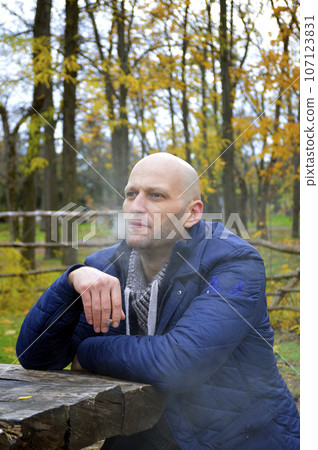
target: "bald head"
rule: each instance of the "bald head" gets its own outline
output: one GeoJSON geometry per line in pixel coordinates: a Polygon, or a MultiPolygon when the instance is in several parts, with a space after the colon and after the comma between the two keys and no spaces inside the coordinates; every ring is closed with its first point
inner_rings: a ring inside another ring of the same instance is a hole
{"type": "Polygon", "coordinates": [[[132,170],[131,175],[135,175],[138,173],[141,177],[144,174],[153,174],[154,178],[156,178],[173,185],[179,192],[179,196],[183,198],[186,204],[192,200],[200,200],[201,196],[200,191],[200,182],[199,177],[195,169],[185,161],[174,155],[161,152],[152,154],[144,158],[137,163],[132,170]]]}
{"type": "Polygon", "coordinates": [[[125,191],[125,200],[123,204],[123,211],[128,214],[126,222],[126,241],[130,247],[136,248],[144,254],[151,250],[151,260],[153,260],[155,250],[160,263],[160,255],[166,260],[176,240],[190,238],[185,230],[193,227],[202,217],[203,204],[200,199],[200,187],[198,175],[192,166],[176,156],[166,153],[155,153],[144,158],[137,163],[132,170],[125,191]]]}

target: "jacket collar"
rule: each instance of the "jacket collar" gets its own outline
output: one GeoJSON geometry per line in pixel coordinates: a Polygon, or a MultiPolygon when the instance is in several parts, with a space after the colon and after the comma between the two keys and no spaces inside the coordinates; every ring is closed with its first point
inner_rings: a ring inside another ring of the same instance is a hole
{"type": "Polygon", "coordinates": [[[178,276],[188,276],[199,270],[201,262],[202,253],[205,247],[205,222],[201,220],[189,230],[191,238],[183,241],[177,241],[174,247],[169,263],[167,271],[170,269],[177,268],[172,272],[178,272],[178,276]]]}

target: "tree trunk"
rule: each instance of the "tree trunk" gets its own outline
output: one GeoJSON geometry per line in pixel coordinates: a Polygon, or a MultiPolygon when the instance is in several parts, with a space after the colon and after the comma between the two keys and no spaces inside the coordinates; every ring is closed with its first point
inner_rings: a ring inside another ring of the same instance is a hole
{"type": "MultiPolygon", "coordinates": [[[[208,128],[207,99],[208,101],[207,94],[206,67],[205,65],[207,61],[207,42],[203,49],[203,64],[199,64],[201,76],[201,111],[202,119],[201,123],[202,143],[202,155],[206,158],[208,151],[208,128]]],[[[207,212],[216,212],[218,208],[217,199],[215,193],[209,193],[207,201],[207,212]]],[[[213,171],[213,164],[207,168],[206,172],[207,178],[208,176],[210,186],[213,188],[215,187],[215,183],[213,171]]]]}
{"type": "MultiPolygon", "coordinates": [[[[298,239],[300,235],[299,225],[300,213],[300,185],[299,172],[298,174],[300,163],[300,157],[299,148],[293,143],[294,150],[293,155],[294,176],[293,189],[293,198],[292,231],[292,238],[298,239]]],[[[298,118],[297,122],[299,123],[300,113],[300,101],[299,103],[298,114],[298,118]]]]}
{"type": "Polygon", "coordinates": [[[112,0],[111,4],[113,13],[111,28],[109,34],[109,47],[107,59],[105,56],[103,47],[95,19],[93,10],[86,0],[86,10],[91,20],[94,31],[95,40],[103,68],[106,98],[108,111],[108,119],[111,125],[111,138],[112,160],[115,174],[114,181],[114,189],[117,193],[116,201],[118,205],[121,201],[120,196],[123,196],[124,188],[127,182],[129,166],[129,155],[130,151],[129,144],[127,105],[128,89],[124,80],[120,82],[118,90],[116,93],[111,74],[111,66],[113,43],[113,36],[114,28],[117,27],[117,57],[121,73],[127,76],[130,72],[128,57],[131,44],[129,40],[130,30],[133,20],[133,16],[130,17],[128,26],[125,8],[125,0],[121,1],[119,7],[117,0],[112,0]],[[118,110],[116,114],[115,99],[115,93],[118,100],[118,110]]]}
{"type": "Polygon", "coordinates": [[[264,168],[264,161],[262,158],[261,162],[258,177],[258,181],[257,204],[257,225],[256,223],[257,231],[261,231],[260,237],[267,240],[267,228],[266,224],[267,222],[266,217],[267,195],[268,185],[265,181],[263,177],[262,172],[264,168]]]}
{"type": "MultiPolygon", "coordinates": [[[[169,104],[169,108],[171,124],[171,136],[173,149],[173,153],[175,153],[177,148],[176,129],[175,120],[175,116],[174,103],[172,90],[170,86],[168,88],[169,104]]],[[[172,82],[172,75],[170,72],[170,79],[172,82]]]]}
{"type": "MultiPolygon", "coordinates": [[[[49,45],[51,10],[51,0],[37,0],[36,10],[33,31],[33,68],[35,80],[34,82],[33,101],[32,107],[35,112],[31,118],[28,154],[26,160],[26,177],[24,182],[23,197],[23,208],[27,211],[36,209],[36,170],[31,167],[33,158],[37,157],[39,153],[39,148],[41,125],[40,117],[35,114],[42,114],[45,107],[45,94],[47,90],[45,82],[37,81],[37,77],[42,75],[43,67],[39,67],[37,59],[41,53],[44,46],[49,45]]],[[[23,241],[27,243],[35,241],[36,224],[35,217],[25,217],[23,220],[23,241]]],[[[35,268],[35,248],[26,248],[23,252],[24,257],[28,260],[31,268],[35,268]]]]}
{"type": "MultiPolygon", "coordinates": [[[[48,86],[45,86],[44,108],[46,121],[44,127],[43,157],[48,161],[48,165],[44,170],[44,179],[42,195],[43,210],[57,210],[58,204],[57,200],[58,196],[57,183],[57,176],[56,157],[54,135],[54,130],[56,123],[54,119],[53,88],[51,76],[48,79],[48,86]]],[[[51,242],[51,217],[44,217],[43,222],[46,238],[46,242],[51,242]]],[[[49,259],[54,257],[54,248],[45,248],[45,258],[49,259]]],[[[50,20],[48,20],[48,43],[51,54],[50,29],[50,20]]],[[[47,15],[50,16],[51,12],[51,0],[47,2],[47,15]]],[[[48,65],[48,70],[51,70],[51,60],[48,65]]]]}
{"type": "Polygon", "coordinates": [[[186,160],[190,165],[191,163],[190,135],[189,130],[189,110],[187,94],[186,66],[186,57],[188,46],[187,23],[188,25],[189,0],[186,0],[185,13],[184,12],[183,30],[182,53],[181,71],[182,91],[182,105],[181,109],[182,111],[182,117],[184,136],[185,140],[186,160]]]}
{"type": "MultiPolygon", "coordinates": [[[[63,165],[62,173],[63,179],[63,207],[72,202],[76,203],[76,151],[75,126],[76,104],[76,90],[77,70],[76,66],[78,50],[78,30],[79,10],[77,0],[66,0],[65,8],[66,12],[65,25],[65,72],[64,85],[63,108],[63,153],[62,157],[63,165]]],[[[63,249],[63,264],[68,265],[77,263],[77,250],[69,246],[63,249]]],[[[67,226],[67,231],[68,241],[72,242],[72,221],[63,221],[63,226],[67,226]]]]}
{"type": "Polygon", "coordinates": [[[255,218],[255,197],[253,188],[252,184],[249,184],[249,218],[250,222],[254,222],[255,218]]]}
{"type": "Polygon", "coordinates": [[[218,110],[218,101],[217,80],[217,76],[215,64],[215,59],[216,61],[215,55],[214,38],[213,34],[212,11],[212,4],[214,0],[206,0],[207,24],[208,41],[210,49],[211,59],[212,64],[213,84],[213,95],[212,99],[213,111],[213,118],[215,130],[219,134],[218,110]]]}
{"type": "MultiPolygon", "coordinates": [[[[8,150],[6,154],[7,158],[6,171],[7,169],[7,199],[9,211],[18,211],[17,190],[17,171],[16,148],[16,136],[10,136],[8,144],[8,150]]],[[[11,240],[14,241],[19,239],[19,218],[10,218],[10,222],[11,240]]]]}
{"type": "MultiPolygon", "coordinates": [[[[36,208],[36,199],[35,176],[35,171],[31,172],[33,173],[28,174],[25,178],[23,185],[23,209],[26,211],[34,211],[36,208]]],[[[36,224],[35,217],[23,217],[22,237],[22,241],[26,243],[31,243],[35,242],[36,230],[36,224]]],[[[28,248],[23,248],[21,252],[23,256],[26,260],[28,265],[28,269],[36,269],[35,254],[35,248],[30,247],[28,248]]]]}
{"type": "MultiPolygon", "coordinates": [[[[16,149],[16,145],[18,128],[16,126],[16,131],[11,134],[10,130],[8,114],[6,107],[0,104],[0,114],[2,119],[4,134],[5,169],[5,191],[8,211],[17,211],[18,204],[17,201],[17,172],[16,149]]],[[[12,241],[19,239],[19,223],[18,218],[10,218],[10,232],[12,241]]]]}
{"type": "Polygon", "coordinates": [[[300,156],[297,152],[294,156],[294,168],[295,168],[293,188],[293,209],[292,234],[292,238],[298,239],[300,234],[299,233],[299,226],[300,204],[300,183],[298,171],[299,166],[300,162],[300,156]]]}
{"type": "MultiPolygon", "coordinates": [[[[128,122],[127,105],[128,89],[124,80],[119,86],[119,123],[116,124],[112,135],[112,153],[116,177],[116,188],[119,193],[123,195],[125,186],[128,178],[129,160],[129,141],[128,122]]],[[[124,1],[120,1],[120,10],[117,6],[117,2],[113,0],[113,4],[116,4],[115,15],[117,27],[118,42],[117,47],[117,52],[120,69],[123,74],[128,75],[130,71],[128,59],[128,55],[130,43],[126,37],[126,24],[127,20],[124,1]]]]}
{"type": "Polygon", "coordinates": [[[232,86],[230,78],[230,59],[227,28],[227,9],[226,0],[220,0],[220,58],[222,82],[222,136],[224,143],[222,158],[225,163],[223,170],[222,183],[223,181],[224,206],[225,216],[223,221],[226,221],[231,213],[236,212],[236,199],[235,192],[234,169],[234,142],[232,122],[233,112],[233,106],[232,86]]]}
{"type": "MultiPolygon", "coordinates": [[[[43,188],[43,210],[57,210],[58,206],[58,191],[57,176],[56,157],[54,135],[55,122],[53,119],[53,93],[52,84],[50,87],[46,101],[47,101],[46,108],[48,112],[47,119],[50,125],[45,125],[44,131],[45,133],[45,140],[43,145],[44,149],[44,157],[48,160],[48,165],[44,170],[44,178],[45,182],[43,188]]],[[[46,238],[46,242],[51,242],[51,218],[49,217],[44,218],[44,225],[46,238]]],[[[45,248],[45,258],[49,259],[54,257],[54,250],[51,248],[45,248]]]]}
{"type": "Polygon", "coordinates": [[[139,91],[139,95],[137,97],[136,101],[135,112],[136,122],[140,136],[140,142],[142,154],[142,158],[143,158],[149,153],[146,148],[149,148],[149,143],[148,143],[146,134],[145,129],[145,122],[144,118],[145,104],[142,91],[139,91]]]}
{"type": "Polygon", "coordinates": [[[208,149],[208,144],[207,125],[208,121],[207,112],[207,97],[206,90],[207,92],[206,71],[205,64],[207,60],[207,52],[205,47],[203,53],[204,63],[199,65],[201,74],[201,115],[202,113],[201,130],[203,143],[202,147],[203,153],[205,156],[208,149]]]}
{"type": "MultiPolygon", "coordinates": [[[[169,76],[170,84],[167,89],[168,91],[169,104],[169,108],[171,124],[171,134],[172,144],[173,148],[172,151],[175,155],[177,148],[176,127],[175,122],[175,118],[174,99],[173,95],[172,86],[174,86],[174,80],[172,71],[170,67],[169,68],[169,76]]],[[[165,35],[168,46],[169,52],[169,58],[171,62],[173,58],[173,57],[171,45],[167,30],[167,26],[165,22],[165,35]]]]}
{"type": "Polygon", "coordinates": [[[248,191],[245,179],[243,176],[239,176],[238,180],[239,180],[240,191],[239,206],[239,212],[240,218],[242,221],[246,229],[248,229],[248,191]]]}

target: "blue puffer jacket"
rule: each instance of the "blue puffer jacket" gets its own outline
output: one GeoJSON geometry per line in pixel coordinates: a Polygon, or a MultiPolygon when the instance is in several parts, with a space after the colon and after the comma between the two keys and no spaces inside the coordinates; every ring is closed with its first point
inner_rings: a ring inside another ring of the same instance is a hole
{"type": "MultiPolygon", "coordinates": [[[[168,393],[165,417],[176,440],[182,449],[267,449],[299,449],[299,416],[293,399],[278,371],[272,349],[273,337],[266,308],[264,264],[258,252],[246,242],[226,230],[221,223],[207,224],[201,221],[191,229],[192,239],[175,243],[165,278],[159,292],[157,329],[155,336],[125,335],[125,321],[116,329],[110,329],[108,333],[97,335],[86,321],[80,299],[74,302],[78,295],[67,280],[68,271],[56,280],[33,307],[23,323],[17,344],[17,353],[24,368],[43,369],[60,369],[66,366],[77,353],[80,364],[90,371],[126,379],[150,383],[168,393]],[[213,230],[212,240],[205,238],[213,230]],[[26,350],[37,337],[36,343],[26,350]]],[[[125,285],[130,250],[124,241],[118,245],[95,253],[88,257],[85,263],[119,278],[123,290],[125,285]]],[[[130,312],[129,321],[132,335],[137,322],[130,312]]]]}

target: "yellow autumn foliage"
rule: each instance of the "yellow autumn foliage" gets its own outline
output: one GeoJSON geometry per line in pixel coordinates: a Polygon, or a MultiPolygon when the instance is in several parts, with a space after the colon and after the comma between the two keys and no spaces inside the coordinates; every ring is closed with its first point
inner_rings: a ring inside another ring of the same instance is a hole
{"type": "MultiPolygon", "coordinates": [[[[28,275],[9,277],[0,277],[0,311],[4,312],[5,311],[23,312],[28,311],[39,297],[45,288],[47,288],[53,281],[57,275],[56,273],[50,274],[28,275]]],[[[17,249],[12,248],[6,249],[0,249],[0,274],[14,274],[25,273],[27,269],[27,265],[21,254],[17,249]]]]}

